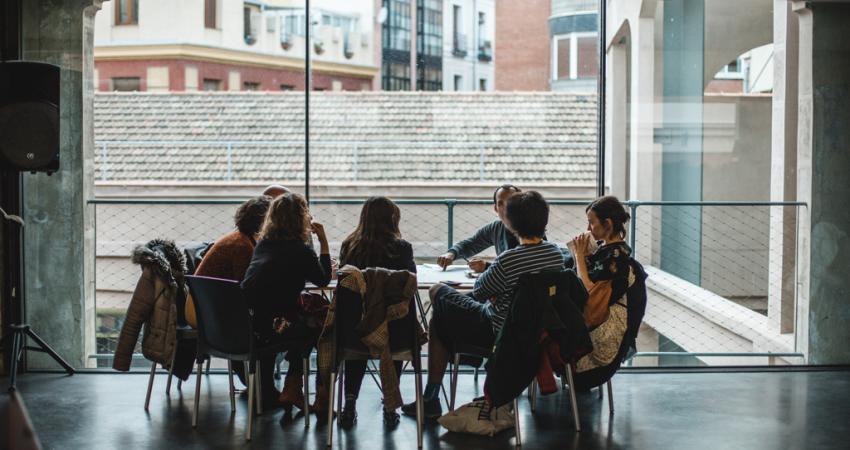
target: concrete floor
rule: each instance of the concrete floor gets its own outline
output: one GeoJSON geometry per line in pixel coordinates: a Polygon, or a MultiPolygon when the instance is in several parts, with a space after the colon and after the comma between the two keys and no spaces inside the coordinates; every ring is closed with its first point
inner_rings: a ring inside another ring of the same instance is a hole
{"type": "MultiPolygon", "coordinates": [[[[583,432],[574,433],[567,397],[559,393],[539,398],[537,412],[532,416],[525,398],[519,403],[524,448],[591,449],[847,449],[850,445],[850,370],[812,371],[709,373],[619,373],[614,379],[615,416],[609,418],[606,401],[598,401],[596,393],[579,395],[579,406],[583,432]]],[[[50,373],[24,374],[19,380],[19,388],[43,447],[53,449],[110,449],[271,448],[323,449],[327,428],[314,425],[306,431],[301,417],[284,426],[279,425],[281,410],[256,418],[253,441],[247,444],[244,439],[247,398],[238,398],[236,415],[231,417],[226,378],[222,373],[203,377],[201,411],[198,429],[190,427],[195,382],[185,383],[182,393],[173,390],[170,399],[164,395],[165,376],[157,376],[149,414],[142,409],[147,381],[147,374],[78,374],[71,377],[50,373]]],[[[416,449],[415,420],[403,417],[398,429],[385,431],[380,413],[380,396],[376,387],[367,376],[358,406],[359,422],[351,431],[337,429],[335,448],[416,449]]],[[[492,438],[448,433],[434,423],[425,426],[425,448],[463,449],[482,448],[511,448],[514,444],[512,429],[492,438]]],[[[461,375],[459,401],[467,401],[480,392],[471,375],[461,375]]],[[[405,375],[401,381],[405,400],[413,399],[413,376],[405,375]]]]}

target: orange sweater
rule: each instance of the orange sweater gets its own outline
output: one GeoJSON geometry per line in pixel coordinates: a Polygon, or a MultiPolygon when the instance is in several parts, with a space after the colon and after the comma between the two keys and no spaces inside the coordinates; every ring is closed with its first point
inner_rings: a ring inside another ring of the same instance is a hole
{"type": "MultiPolygon", "coordinates": [[[[251,261],[254,249],[254,242],[246,235],[237,230],[225,235],[216,241],[204,257],[194,275],[232,280],[241,282],[251,261]]],[[[190,299],[186,304],[184,311],[187,323],[193,327],[197,328],[194,304],[190,299]]]]}

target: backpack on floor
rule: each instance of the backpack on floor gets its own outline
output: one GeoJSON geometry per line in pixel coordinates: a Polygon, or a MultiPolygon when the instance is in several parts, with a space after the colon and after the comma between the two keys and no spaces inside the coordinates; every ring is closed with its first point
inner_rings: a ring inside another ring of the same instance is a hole
{"type": "Polygon", "coordinates": [[[440,417],[437,421],[448,431],[481,435],[492,436],[506,429],[514,429],[516,420],[512,408],[512,402],[494,409],[481,397],[450,412],[440,417]]]}

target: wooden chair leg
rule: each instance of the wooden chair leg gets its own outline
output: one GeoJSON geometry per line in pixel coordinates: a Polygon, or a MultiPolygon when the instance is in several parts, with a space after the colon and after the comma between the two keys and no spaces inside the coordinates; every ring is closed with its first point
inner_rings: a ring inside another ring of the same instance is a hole
{"type": "Polygon", "coordinates": [[[233,414],[236,410],[235,401],[235,389],[233,377],[232,362],[231,360],[227,360],[228,377],[229,385],[229,392],[231,407],[231,411],[233,414]]]}
{"type": "Polygon", "coordinates": [[[152,362],[147,391],[144,406],[144,410],[148,412],[152,390],[155,374],[157,364],[154,362],[152,362]]]}
{"type": "Polygon", "coordinates": [[[573,413],[574,421],[575,428],[577,432],[581,431],[577,405],[576,392],[573,374],[571,366],[567,363],[565,370],[569,387],[569,392],[571,407],[573,413]]]}
{"type": "Polygon", "coordinates": [[[457,389],[458,385],[459,364],[460,358],[460,354],[456,353],[455,352],[453,360],[452,371],[450,385],[450,398],[449,411],[454,411],[455,407],[457,389]]]}
{"type": "Polygon", "coordinates": [[[309,355],[304,358],[302,362],[303,368],[303,385],[304,393],[303,391],[304,403],[303,408],[305,419],[305,428],[309,428],[310,424],[309,396],[310,391],[309,386],[309,378],[310,368],[309,355]]]}
{"type": "Polygon", "coordinates": [[[336,392],[336,372],[332,372],[330,375],[329,386],[328,384],[329,395],[327,407],[328,409],[327,428],[327,440],[326,444],[328,448],[331,448],[333,443],[333,425],[334,399],[336,392]]]}
{"type": "Polygon", "coordinates": [[[199,411],[199,404],[201,383],[203,367],[203,360],[197,362],[197,367],[198,371],[197,374],[195,390],[194,407],[194,412],[192,422],[192,427],[195,428],[197,427],[199,411]]]}
{"type": "Polygon", "coordinates": [[[519,412],[518,400],[516,397],[513,401],[515,421],[515,432],[516,444],[515,442],[516,447],[522,447],[521,430],[519,412]]]}
{"type": "Polygon", "coordinates": [[[249,371],[248,376],[248,413],[246,433],[246,441],[251,441],[252,435],[252,430],[254,411],[254,397],[256,393],[255,386],[255,382],[254,373],[249,371]]]}

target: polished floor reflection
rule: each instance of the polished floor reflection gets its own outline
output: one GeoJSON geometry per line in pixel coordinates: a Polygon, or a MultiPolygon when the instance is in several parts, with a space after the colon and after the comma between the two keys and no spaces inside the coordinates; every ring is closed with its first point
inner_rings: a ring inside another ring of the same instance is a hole
{"type": "MultiPolygon", "coordinates": [[[[523,447],[562,449],[814,449],[849,448],[850,429],[850,370],[835,371],[650,373],[620,373],[614,379],[615,416],[608,417],[607,401],[599,401],[595,391],[578,396],[583,432],[574,433],[566,396],[556,393],[539,399],[535,415],[531,415],[527,399],[520,401],[523,447]]],[[[239,398],[235,415],[231,417],[226,376],[218,373],[205,377],[202,385],[201,412],[198,429],[190,427],[195,382],[186,382],[181,393],[173,390],[170,398],[164,395],[165,376],[157,376],[149,414],[143,410],[147,374],[78,374],[69,378],[59,373],[26,374],[19,379],[19,389],[44,448],[64,449],[116,449],[263,448],[324,449],[326,429],[313,423],[311,429],[304,429],[302,417],[280,426],[281,410],[266,414],[256,419],[252,443],[243,440],[247,399],[239,398]]],[[[387,431],[382,424],[379,392],[367,376],[358,406],[359,420],[354,429],[335,432],[334,448],[416,449],[415,420],[403,418],[397,429],[387,431]]],[[[515,443],[512,429],[492,438],[452,434],[433,423],[425,426],[425,448],[466,449],[512,448],[515,443]]],[[[481,391],[471,375],[461,375],[459,401],[469,400],[481,391]]],[[[405,375],[401,381],[405,399],[413,398],[413,376],[405,375]]]]}

